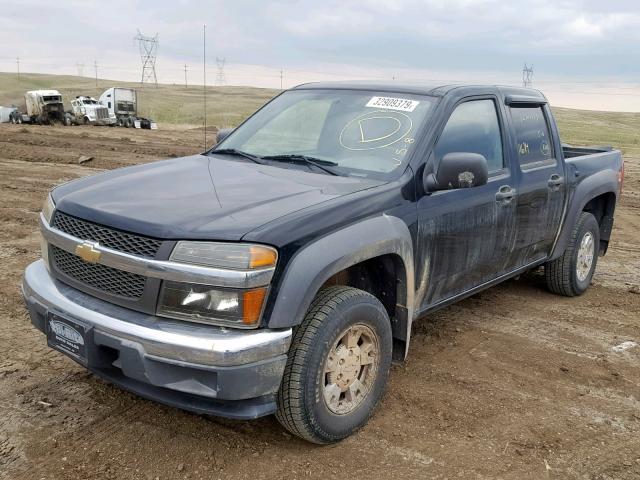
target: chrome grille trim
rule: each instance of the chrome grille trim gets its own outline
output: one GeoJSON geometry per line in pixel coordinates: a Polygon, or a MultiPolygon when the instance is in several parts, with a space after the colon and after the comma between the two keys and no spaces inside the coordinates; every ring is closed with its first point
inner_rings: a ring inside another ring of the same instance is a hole
{"type": "MultiPolygon", "coordinates": [[[[120,270],[148,277],[181,282],[196,283],[214,286],[245,289],[269,285],[276,268],[272,267],[256,270],[235,270],[215,268],[169,261],[150,259],[118,251],[98,244],[94,248],[100,252],[99,264],[120,270]]],[[[76,248],[84,243],[84,239],[77,238],[50,226],[41,213],[40,220],[41,233],[47,242],[75,255],[76,248]]]]}

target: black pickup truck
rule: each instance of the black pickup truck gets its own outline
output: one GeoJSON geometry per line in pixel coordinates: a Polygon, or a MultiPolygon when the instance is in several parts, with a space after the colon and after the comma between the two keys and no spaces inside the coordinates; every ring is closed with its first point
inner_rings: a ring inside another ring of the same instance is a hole
{"type": "Polygon", "coordinates": [[[329,443],[348,436],[367,421],[382,396],[392,360],[401,361],[407,356],[413,321],[444,306],[542,265],[550,292],[573,297],[588,289],[599,255],[606,254],[623,177],[622,154],[612,149],[562,146],[547,99],[535,90],[492,86],[425,86],[365,83],[318,83],[298,86],[277,96],[234,130],[220,133],[216,147],[202,154],[111,171],[60,185],[48,195],[40,219],[43,258],[27,267],[22,288],[33,325],[46,334],[47,343],[106,380],[141,396],[198,413],[245,419],[274,414],[289,431],[312,442],[329,443]]]}

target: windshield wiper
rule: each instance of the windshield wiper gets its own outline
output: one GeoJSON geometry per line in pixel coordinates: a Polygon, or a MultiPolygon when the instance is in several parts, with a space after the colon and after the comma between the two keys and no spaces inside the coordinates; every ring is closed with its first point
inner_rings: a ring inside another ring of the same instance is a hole
{"type": "Polygon", "coordinates": [[[231,148],[225,149],[216,149],[211,151],[210,153],[224,154],[231,155],[240,156],[250,160],[256,163],[264,165],[265,163],[261,157],[239,150],[231,148]]]}
{"type": "Polygon", "coordinates": [[[301,154],[282,154],[280,155],[270,155],[261,157],[262,159],[280,162],[286,162],[301,163],[314,166],[319,169],[329,174],[336,176],[340,176],[342,175],[329,167],[334,167],[339,165],[338,163],[328,160],[321,159],[301,154]]]}

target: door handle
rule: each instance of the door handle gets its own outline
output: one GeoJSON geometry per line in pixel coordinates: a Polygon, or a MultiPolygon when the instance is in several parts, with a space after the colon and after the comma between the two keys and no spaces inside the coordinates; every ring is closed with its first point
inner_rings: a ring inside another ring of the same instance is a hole
{"type": "Polygon", "coordinates": [[[500,187],[499,191],[495,195],[496,202],[506,205],[510,204],[516,194],[516,190],[509,185],[505,185],[500,187]]]}
{"type": "Polygon", "coordinates": [[[563,177],[557,174],[552,174],[548,181],[548,187],[553,191],[557,191],[563,185],[564,181],[563,177]]]}

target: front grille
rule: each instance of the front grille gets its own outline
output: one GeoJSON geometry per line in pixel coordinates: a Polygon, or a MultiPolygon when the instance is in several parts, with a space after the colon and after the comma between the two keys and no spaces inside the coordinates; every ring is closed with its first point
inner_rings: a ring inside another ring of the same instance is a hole
{"type": "Polygon", "coordinates": [[[81,240],[90,240],[96,242],[105,247],[119,251],[148,258],[154,258],[163,241],[151,238],[128,233],[106,227],[89,222],[70,216],[59,211],[56,211],[52,225],[53,227],[81,240]]]}
{"type": "Polygon", "coordinates": [[[52,255],[56,269],[60,272],[75,280],[83,283],[89,286],[107,293],[131,299],[138,299],[143,296],[145,285],[145,277],[132,273],[119,270],[100,264],[93,264],[86,262],[79,257],[59,248],[55,246],[51,245],[52,255]]]}
{"type": "Polygon", "coordinates": [[[99,119],[104,119],[109,117],[108,109],[106,108],[97,108],[96,111],[96,117],[99,119]]]}

